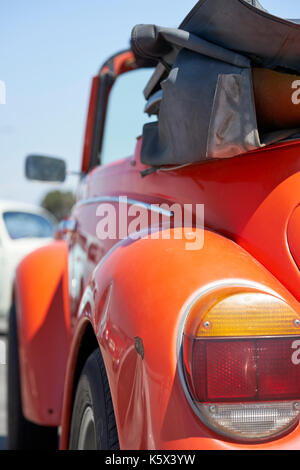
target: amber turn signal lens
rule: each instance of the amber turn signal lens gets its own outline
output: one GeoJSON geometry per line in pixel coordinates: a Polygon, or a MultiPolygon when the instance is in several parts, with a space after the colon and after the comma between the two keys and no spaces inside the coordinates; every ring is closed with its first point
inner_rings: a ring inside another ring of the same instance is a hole
{"type": "Polygon", "coordinates": [[[196,337],[221,337],[260,336],[295,335],[300,334],[300,316],[285,302],[269,295],[258,293],[248,293],[229,296],[212,306],[202,317],[198,328],[196,332],[196,337]]]}

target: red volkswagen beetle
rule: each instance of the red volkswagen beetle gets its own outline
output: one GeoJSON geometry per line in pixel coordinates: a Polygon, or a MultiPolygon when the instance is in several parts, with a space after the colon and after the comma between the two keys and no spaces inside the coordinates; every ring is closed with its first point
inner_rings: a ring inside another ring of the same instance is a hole
{"type": "MultiPolygon", "coordinates": [[[[61,239],[34,252],[22,261],[17,271],[10,321],[8,395],[8,448],[56,448],[60,429],[60,449],[300,449],[300,241],[300,145],[296,106],[287,101],[285,109],[277,100],[296,91],[295,76],[300,74],[300,26],[268,15],[257,2],[238,0],[200,1],[177,30],[142,24],[133,30],[132,50],[115,55],[104,64],[92,83],[77,201],[72,214],[61,229],[61,239]],[[107,164],[100,164],[107,106],[114,82],[123,74],[156,63],[155,70],[145,87],[146,113],[155,118],[145,125],[132,156],[107,164]],[[270,85],[276,107],[276,116],[264,104],[260,89],[270,85]],[[288,108],[296,112],[292,123],[288,108]],[[287,37],[292,38],[287,49],[284,45],[287,37]]],[[[31,156],[26,161],[27,176],[32,179],[63,181],[66,167],[60,160],[31,156]]]]}

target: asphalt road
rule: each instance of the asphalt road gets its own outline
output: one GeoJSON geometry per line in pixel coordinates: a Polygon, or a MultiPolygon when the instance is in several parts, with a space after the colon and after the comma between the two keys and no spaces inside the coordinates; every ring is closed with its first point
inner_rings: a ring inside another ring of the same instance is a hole
{"type": "MultiPolygon", "coordinates": [[[[7,432],[6,427],[6,365],[4,364],[0,364],[0,450],[5,450],[6,432],[7,432]]],[[[5,341],[5,338],[1,337],[0,336],[0,341],[5,341]]]]}

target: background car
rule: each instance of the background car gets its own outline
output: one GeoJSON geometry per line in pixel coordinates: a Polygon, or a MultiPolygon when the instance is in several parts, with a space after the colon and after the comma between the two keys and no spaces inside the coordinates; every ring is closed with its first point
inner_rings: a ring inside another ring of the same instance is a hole
{"type": "Polygon", "coordinates": [[[16,267],[23,257],[32,251],[48,243],[52,240],[55,228],[55,220],[48,212],[36,206],[22,203],[0,200],[0,331],[5,332],[7,328],[7,318],[11,303],[14,275],[16,267]]]}

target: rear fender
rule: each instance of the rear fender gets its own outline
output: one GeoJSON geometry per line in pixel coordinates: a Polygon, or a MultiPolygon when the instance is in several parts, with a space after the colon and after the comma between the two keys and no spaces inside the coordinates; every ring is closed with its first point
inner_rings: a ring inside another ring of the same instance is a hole
{"type": "Polygon", "coordinates": [[[64,382],[69,345],[70,329],[69,303],[68,292],[68,247],[64,241],[58,241],[41,248],[28,255],[21,263],[17,269],[15,283],[15,298],[17,306],[17,317],[23,413],[27,419],[38,424],[52,426],[60,426],[64,382]]]}
{"type": "MultiPolygon", "coordinates": [[[[178,370],[178,341],[189,304],[207,288],[222,289],[247,289],[272,293],[287,300],[294,308],[299,310],[299,304],[266,269],[235,243],[213,232],[205,231],[204,244],[202,250],[192,251],[186,250],[186,240],[162,240],[142,239],[135,241],[124,240],[116,245],[97,267],[83,296],[79,312],[78,331],[88,322],[92,324],[104,359],[113,401],[121,449],[210,448],[235,448],[234,444],[224,443],[200,422],[192,410],[185,396],[178,370]]],[[[72,382],[75,359],[70,357],[67,377],[61,447],[67,449],[71,407],[72,382]]],[[[83,334],[77,333],[74,338],[81,340],[83,334]]],[[[79,348],[74,344],[71,349],[75,351],[79,348]]]]}

